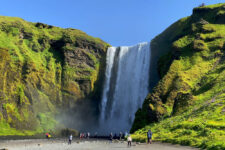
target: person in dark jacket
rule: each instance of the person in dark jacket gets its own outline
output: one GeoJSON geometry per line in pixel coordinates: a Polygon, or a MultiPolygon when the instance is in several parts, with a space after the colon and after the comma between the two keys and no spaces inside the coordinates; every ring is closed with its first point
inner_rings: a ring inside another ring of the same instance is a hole
{"type": "Polygon", "coordinates": [[[110,133],[109,137],[110,139],[111,144],[113,140],[113,133],[110,133]]]}
{"type": "Polygon", "coordinates": [[[150,129],[147,133],[147,136],[148,144],[151,144],[152,142],[152,133],[150,129]]]}

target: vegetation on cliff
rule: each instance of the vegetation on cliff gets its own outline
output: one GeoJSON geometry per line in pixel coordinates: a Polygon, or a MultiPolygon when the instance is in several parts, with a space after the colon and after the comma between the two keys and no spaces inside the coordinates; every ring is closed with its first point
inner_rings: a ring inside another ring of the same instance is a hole
{"type": "Polygon", "coordinates": [[[193,13],[190,17],[184,18],[176,22],[161,34],[151,41],[152,51],[162,51],[167,48],[169,51],[166,55],[162,56],[158,62],[158,68],[161,79],[153,91],[146,98],[142,108],[137,111],[135,120],[131,132],[135,132],[132,137],[136,140],[145,141],[146,137],[146,132],[152,128],[154,140],[176,143],[210,149],[225,149],[225,145],[224,141],[225,137],[225,81],[225,4],[218,4],[202,7],[194,8],[193,13]]]}
{"type": "Polygon", "coordinates": [[[108,44],[99,39],[89,36],[83,32],[75,29],[64,29],[40,23],[33,23],[27,22],[19,18],[0,16],[0,103],[0,135],[29,135],[55,129],[57,123],[54,117],[58,112],[64,108],[70,108],[78,100],[86,98],[99,98],[102,80],[97,80],[102,77],[104,72],[105,54],[108,44]]]}

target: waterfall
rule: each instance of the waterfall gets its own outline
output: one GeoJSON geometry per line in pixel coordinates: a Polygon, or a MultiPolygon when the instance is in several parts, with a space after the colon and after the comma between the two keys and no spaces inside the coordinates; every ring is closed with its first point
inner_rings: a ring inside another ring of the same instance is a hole
{"type": "Polygon", "coordinates": [[[121,132],[129,131],[132,125],[137,109],[141,107],[143,102],[149,91],[148,89],[149,85],[149,78],[150,56],[150,43],[141,43],[135,46],[127,47],[128,46],[116,47],[112,47],[108,48],[106,62],[106,67],[104,87],[101,104],[100,125],[100,130],[105,133],[112,132],[121,132]]]}

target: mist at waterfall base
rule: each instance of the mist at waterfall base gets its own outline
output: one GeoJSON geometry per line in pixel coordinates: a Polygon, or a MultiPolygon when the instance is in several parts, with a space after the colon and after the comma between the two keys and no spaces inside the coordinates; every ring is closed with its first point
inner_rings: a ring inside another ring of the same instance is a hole
{"type": "Polygon", "coordinates": [[[82,100],[78,100],[75,104],[73,103],[69,104],[71,105],[67,107],[69,109],[65,109],[58,111],[61,112],[57,115],[56,119],[60,124],[65,125],[61,128],[68,128],[77,130],[79,132],[83,133],[83,132],[87,133],[88,132],[92,133],[92,134],[96,132],[98,127],[98,121],[97,121],[99,117],[98,108],[98,103],[92,99],[80,99],[82,100]]]}
{"type": "Polygon", "coordinates": [[[112,47],[108,48],[106,60],[106,67],[104,87],[102,97],[100,109],[99,128],[98,127],[99,132],[107,134],[111,132],[117,133],[122,132],[129,132],[130,129],[134,120],[135,114],[139,107],[140,109],[145,98],[149,92],[149,83],[150,61],[150,43],[144,42],[146,43],[141,43],[135,46],[131,46],[129,47],[125,46],[119,47],[112,47]]]}

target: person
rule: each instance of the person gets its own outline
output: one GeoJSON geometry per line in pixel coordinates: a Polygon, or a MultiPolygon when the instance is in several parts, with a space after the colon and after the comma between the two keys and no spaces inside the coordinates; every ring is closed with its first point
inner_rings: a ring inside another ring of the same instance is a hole
{"type": "Polygon", "coordinates": [[[84,140],[85,137],[85,133],[82,133],[82,137],[84,140]]]}
{"type": "Polygon", "coordinates": [[[72,137],[72,133],[69,137],[69,139],[68,144],[71,145],[73,136],[72,137]]]}
{"type": "Polygon", "coordinates": [[[112,144],[113,138],[113,133],[111,131],[109,138],[110,136],[110,141],[112,144]]]}
{"type": "Polygon", "coordinates": [[[49,137],[49,133],[44,134],[46,135],[46,139],[50,138],[49,137]]]}
{"type": "Polygon", "coordinates": [[[131,135],[128,135],[127,142],[128,140],[128,147],[131,147],[131,144],[132,140],[131,135]]]}
{"type": "Polygon", "coordinates": [[[151,144],[152,143],[151,139],[152,141],[152,133],[150,129],[147,133],[147,136],[148,144],[151,144]]]}
{"type": "Polygon", "coordinates": [[[83,133],[82,136],[82,138],[85,138],[85,133],[83,133]]]}
{"type": "Polygon", "coordinates": [[[80,139],[82,139],[82,133],[80,133],[80,139]]]}
{"type": "Polygon", "coordinates": [[[127,138],[128,134],[126,130],[125,134],[125,138],[127,138]]]}
{"type": "Polygon", "coordinates": [[[114,136],[114,139],[117,139],[117,134],[115,132],[114,136]]]}
{"type": "Polygon", "coordinates": [[[98,133],[96,131],[94,137],[97,138],[98,137],[98,133]]]}
{"type": "Polygon", "coordinates": [[[88,131],[87,136],[88,140],[90,137],[90,133],[88,131]]]}
{"type": "Polygon", "coordinates": [[[120,139],[121,141],[122,139],[122,137],[123,135],[121,131],[119,135],[120,139]]]}
{"type": "Polygon", "coordinates": [[[51,134],[49,132],[48,137],[49,140],[51,138],[51,134]]]}

